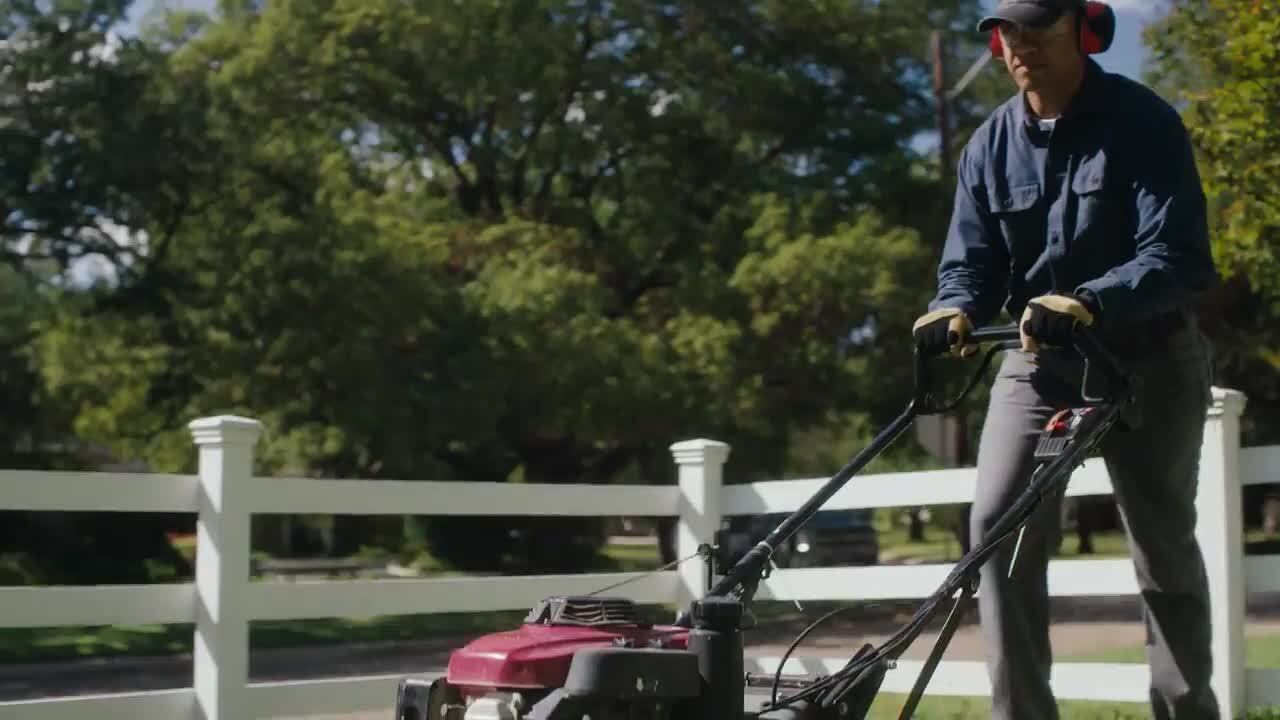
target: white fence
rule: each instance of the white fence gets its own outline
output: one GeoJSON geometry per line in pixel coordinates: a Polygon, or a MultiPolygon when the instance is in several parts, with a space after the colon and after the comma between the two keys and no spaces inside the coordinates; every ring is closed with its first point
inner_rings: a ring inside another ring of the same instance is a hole
{"type": "MultiPolygon", "coordinates": [[[[14,627],[195,622],[193,687],[178,690],[0,703],[0,718],[193,718],[217,720],[346,713],[390,707],[399,675],[295,682],[248,683],[248,623],[257,620],[526,609],[550,594],[587,592],[631,575],[612,574],[417,580],[353,580],[276,583],[250,583],[250,516],[255,513],[478,515],[679,516],[678,554],[688,557],[725,516],[790,511],[800,506],[823,480],[787,480],[721,487],[722,468],[730,448],[714,441],[690,440],[672,446],[679,479],[677,486],[528,485],[265,478],[252,476],[252,454],[262,426],[252,419],[213,416],[190,424],[200,458],[196,476],[0,471],[0,508],[20,510],[198,512],[197,569],[195,583],[172,585],[0,588],[0,625],[14,627]]],[[[1248,707],[1280,705],[1280,671],[1244,667],[1243,614],[1246,593],[1280,591],[1280,557],[1243,557],[1241,485],[1280,481],[1280,446],[1240,449],[1238,435],[1244,396],[1231,390],[1215,390],[1215,403],[1204,431],[1198,530],[1213,587],[1215,683],[1227,719],[1248,707]]],[[[951,565],[782,569],[763,582],[757,598],[769,600],[843,600],[923,598],[943,581],[951,565]]],[[[827,508],[891,507],[967,502],[975,492],[972,468],[945,471],[857,477],[832,498],[827,508]]],[[[1055,664],[1053,683],[1059,698],[1146,702],[1148,671],[1144,664],[1055,664]]],[[[1057,560],[1051,564],[1049,582],[1052,595],[1129,595],[1138,589],[1128,560],[1057,560]]],[[[703,565],[693,562],[631,583],[626,594],[643,603],[684,602],[704,586],[703,565]]],[[[935,695],[985,695],[991,692],[984,666],[975,662],[943,662],[928,690],[935,695]]],[[[1109,480],[1102,463],[1090,461],[1073,476],[1068,495],[1110,494],[1109,480]]],[[[886,691],[907,691],[920,668],[919,662],[901,662],[885,681],[886,691]]],[[[789,659],[787,672],[831,672],[845,660],[789,659]]],[[[780,659],[748,659],[750,671],[773,671],[780,659]]]]}

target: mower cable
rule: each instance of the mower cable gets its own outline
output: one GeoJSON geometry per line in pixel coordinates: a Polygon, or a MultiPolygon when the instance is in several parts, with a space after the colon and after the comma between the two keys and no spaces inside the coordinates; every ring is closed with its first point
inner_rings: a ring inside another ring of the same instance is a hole
{"type": "MultiPolygon", "coordinates": [[[[769,708],[774,709],[786,706],[802,699],[809,699],[847,678],[857,674],[870,665],[883,660],[886,656],[892,657],[904,643],[910,642],[944,599],[951,599],[962,586],[958,581],[966,578],[973,565],[982,561],[1011,534],[1017,530],[1017,524],[1005,530],[997,539],[987,541],[978,547],[976,553],[970,557],[970,561],[957,566],[940,588],[930,595],[907,624],[878,647],[860,660],[856,658],[845,667],[801,690],[788,696],[770,703],[769,708]]],[[[1032,505],[1038,504],[1038,497],[1032,505]]]]}
{"type": "MultiPolygon", "coordinates": [[[[903,644],[912,640],[942,601],[952,597],[962,588],[962,581],[968,578],[974,567],[985,562],[1005,540],[1027,522],[1048,493],[1057,489],[1060,483],[1034,479],[1043,468],[1038,468],[1029,485],[992,530],[994,534],[974,548],[968,556],[960,561],[942,584],[917,611],[910,621],[860,662],[856,659],[840,670],[787,697],[771,702],[767,709],[775,709],[818,694],[888,656],[892,657],[903,644]]],[[[1092,447],[1077,445],[1059,462],[1079,466],[1092,447]]],[[[1103,423],[1109,426],[1113,421],[1103,423]]]]}
{"type": "Polygon", "coordinates": [[[1004,349],[999,346],[993,346],[987,350],[978,368],[970,377],[965,387],[952,399],[936,410],[935,414],[944,414],[953,411],[969,394],[986,373],[995,355],[1004,349]]]}
{"type": "Polygon", "coordinates": [[[628,578],[585,594],[590,597],[640,580],[655,574],[673,569],[685,562],[703,555],[705,551],[700,548],[698,551],[686,557],[675,560],[651,571],[646,571],[628,578]]]}
{"type": "MultiPolygon", "coordinates": [[[[820,625],[840,613],[856,608],[865,607],[858,605],[847,605],[828,612],[813,622],[800,633],[791,644],[783,655],[775,673],[771,694],[771,703],[777,703],[777,697],[782,671],[790,656],[804,639],[820,625]]],[[[871,607],[881,604],[872,602],[871,607]]]]}
{"type": "MultiPolygon", "coordinates": [[[[904,641],[914,636],[942,601],[953,596],[960,586],[957,581],[964,578],[977,556],[954,570],[942,586],[934,592],[906,625],[859,663],[857,657],[844,668],[779,701],[777,697],[777,691],[783,666],[790,655],[804,638],[819,625],[850,606],[832,611],[817,620],[802,632],[787,650],[776,672],[771,698],[770,707],[777,708],[818,693],[834,683],[859,671],[885,654],[887,650],[896,650],[904,641]]],[[[977,370],[973,372],[963,390],[936,411],[943,413],[950,412],[962,402],[986,372],[995,356],[1002,348],[993,346],[984,355],[977,370]]],[[[1010,528],[998,541],[988,542],[989,546],[998,545],[1014,528],[1010,528]]]]}

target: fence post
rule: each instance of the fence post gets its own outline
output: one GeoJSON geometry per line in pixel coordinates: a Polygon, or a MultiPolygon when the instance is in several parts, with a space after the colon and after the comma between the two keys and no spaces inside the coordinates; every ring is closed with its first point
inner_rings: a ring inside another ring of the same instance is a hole
{"type": "MultiPolygon", "coordinates": [[[[673,444],[670,448],[678,468],[678,483],[680,491],[679,512],[676,547],[676,558],[686,558],[696,553],[700,543],[712,543],[721,523],[721,494],[723,466],[729,456],[730,448],[726,443],[704,439],[693,439],[673,444]]],[[[684,606],[704,593],[708,579],[705,562],[694,560],[680,564],[678,570],[680,581],[678,602],[684,606]]]]}
{"type": "Polygon", "coordinates": [[[188,426],[199,452],[198,517],[195,571],[196,615],[193,659],[193,679],[197,720],[237,720],[248,716],[243,705],[248,679],[249,639],[246,600],[249,578],[250,544],[250,510],[246,497],[253,472],[253,450],[263,427],[257,420],[234,416],[218,416],[193,420],[188,426]]]}
{"type": "Polygon", "coordinates": [[[1211,596],[1213,683],[1223,720],[1229,720],[1244,716],[1246,701],[1245,691],[1244,614],[1246,591],[1243,558],[1242,484],[1239,469],[1240,430],[1239,420],[1246,403],[1246,397],[1238,391],[1213,387],[1213,399],[1204,430],[1197,501],[1197,538],[1204,556],[1211,596]]]}

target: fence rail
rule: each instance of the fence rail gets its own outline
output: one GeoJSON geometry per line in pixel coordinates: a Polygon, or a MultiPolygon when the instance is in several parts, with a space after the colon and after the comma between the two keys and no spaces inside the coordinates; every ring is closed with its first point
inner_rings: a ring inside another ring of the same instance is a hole
{"type": "MultiPolygon", "coordinates": [[[[724,485],[721,472],[730,448],[714,441],[690,440],[671,446],[679,474],[677,485],[610,486],[263,478],[251,474],[253,452],[261,427],[254,419],[214,416],[190,424],[200,461],[197,475],[0,471],[3,509],[68,511],[187,512],[198,514],[197,575],[193,584],[0,588],[0,625],[15,627],[118,624],[195,623],[193,686],[178,690],[0,703],[0,718],[197,718],[211,720],[341,713],[385,709],[392,702],[398,675],[264,683],[248,683],[248,625],[249,621],[525,609],[551,594],[586,592],[631,578],[625,594],[642,603],[688,602],[706,582],[700,562],[653,574],[618,573],[407,580],[304,581],[284,584],[249,582],[249,519],[254,513],[441,515],[677,516],[677,555],[689,557],[726,516],[786,512],[798,508],[825,478],[724,485]]],[[[1246,593],[1280,591],[1280,556],[1243,557],[1240,488],[1247,484],[1280,483],[1280,446],[1240,449],[1238,420],[1245,403],[1239,393],[1218,389],[1204,432],[1197,529],[1213,587],[1215,682],[1225,717],[1234,717],[1247,707],[1280,704],[1280,670],[1244,667],[1243,604],[1246,593]]],[[[761,583],[758,599],[787,601],[917,599],[935,592],[951,565],[779,569],[761,583]]],[[[977,473],[968,468],[856,477],[825,506],[842,509],[964,503],[973,498],[977,473]]],[[[1058,663],[1052,681],[1059,698],[1145,702],[1149,669],[1141,664],[1058,663]]],[[[1129,560],[1053,560],[1048,582],[1052,596],[1133,595],[1138,589],[1129,560]]],[[[981,696],[991,693],[984,665],[976,662],[946,661],[939,666],[929,694],[981,696]]],[[[1111,494],[1110,482],[1103,462],[1091,459],[1072,476],[1068,496],[1111,494]]],[[[845,660],[801,657],[789,659],[787,672],[832,672],[845,660]]],[[[903,661],[885,680],[886,691],[907,690],[920,664],[903,661]]],[[[779,658],[748,658],[748,671],[773,672],[779,658]]]]}

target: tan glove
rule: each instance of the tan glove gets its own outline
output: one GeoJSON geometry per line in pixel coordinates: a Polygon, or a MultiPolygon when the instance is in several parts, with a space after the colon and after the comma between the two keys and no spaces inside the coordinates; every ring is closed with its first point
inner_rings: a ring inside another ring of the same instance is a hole
{"type": "Polygon", "coordinates": [[[1062,295],[1046,295],[1030,300],[1019,323],[1022,349],[1028,352],[1037,352],[1043,347],[1070,347],[1073,342],[1073,334],[1077,326],[1091,326],[1094,321],[1094,314],[1076,297],[1062,295]]]}
{"type": "Polygon", "coordinates": [[[968,335],[974,329],[971,321],[963,311],[955,308],[942,308],[920,316],[913,325],[913,335],[917,351],[928,356],[951,354],[966,358],[978,350],[978,346],[967,343],[968,335]]]}

